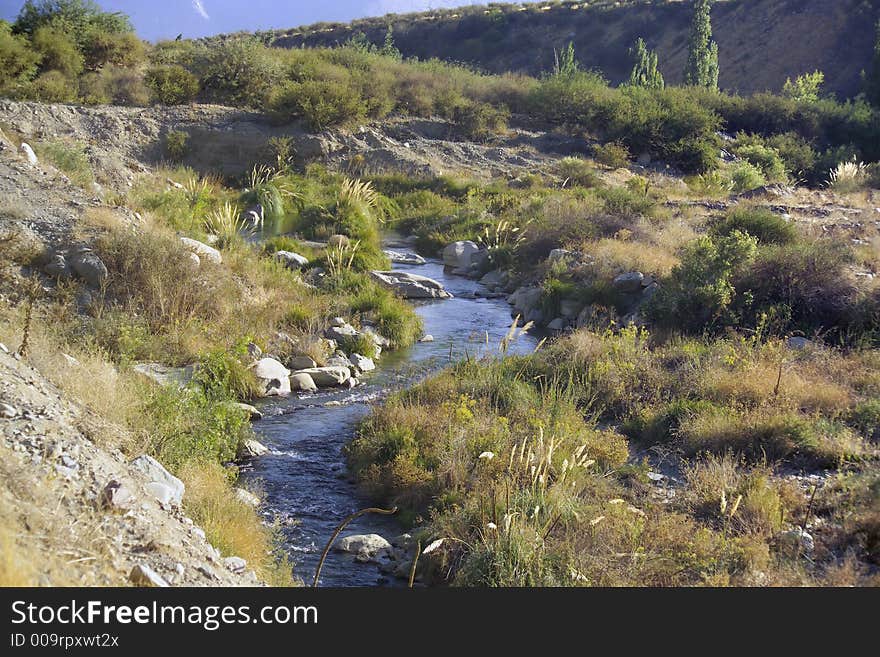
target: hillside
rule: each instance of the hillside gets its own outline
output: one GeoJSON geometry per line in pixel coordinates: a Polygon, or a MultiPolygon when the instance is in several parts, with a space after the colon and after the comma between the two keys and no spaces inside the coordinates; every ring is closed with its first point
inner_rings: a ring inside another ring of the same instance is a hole
{"type": "MultiPolygon", "coordinates": [[[[405,57],[436,58],[466,63],[493,73],[513,71],[537,75],[553,68],[554,51],[573,41],[583,67],[600,69],[613,84],[627,79],[631,65],[627,52],[640,35],[659,53],[661,70],[668,83],[681,83],[691,11],[690,2],[652,2],[508,4],[502,4],[360,20],[349,24],[320,24],[264,35],[276,46],[290,48],[342,45],[361,31],[371,43],[382,44],[389,24],[393,27],[394,43],[405,57]]],[[[725,90],[746,93],[780,89],[787,77],[818,69],[826,73],[827,89],[842,97],[852,96],[860,89],[861,73],[869,64],[880,6],[876,0],[731,0],[718,2],[713,10],[714,33],[721,53],[721,85],[725,90]]]]}

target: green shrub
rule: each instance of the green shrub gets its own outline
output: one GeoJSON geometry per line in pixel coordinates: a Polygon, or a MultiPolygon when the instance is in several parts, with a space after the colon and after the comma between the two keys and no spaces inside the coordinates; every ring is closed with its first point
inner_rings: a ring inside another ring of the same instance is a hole
{"type": "Polygon", "coordinates": [[[33,46],[41,57],[41,67],[44,71],[55,70],[61,72],[65,77],[74,78],[83,71],[85,63],[84,58],[74,41],[60,29],[48,26],[42,26],[36,30],[32,38],[33,46]]]}
{"type": "Polygon", "coordinates": [[[148,69],[145,75],[145,81],[151,92],[153,101],[159,103],[167,105],[177,105],[189,103],[195,100],[199,91],[198,78],[181,66],[175,65],[168,66],[156,66],[148,69]]]}
{"type": "Polygon", "coordinates": [[[422,336],[422,325],[421,320],[410,305],[405,301],[396,297],[392,293],[373,284],[369,284],[352,298],[350,304],[352,312],[360,313],[363,319],[374,323],[379,334],[389,339],[396,348],[404,347],[412,344],[422,336]]]}
{"type": "Polygon", "coordinates": [[[588,188],[600,186],[600,180],[594,167],[588,161],[575,157],[564,157],[557,163],[555,172],[563,181],[567,181],[568,186],[578,186],[588,188]]]}
{"type": "Polygon", "coordinates": [[[169,130],[165,136],[165,155],[172,161],[180,161],[186,156],[189,137],[188,132],[177,130],[169,130]]]}
{"type": "Polygon", "coordinates": [[[732,188],[734,192],[742,192],[751,190],[766,185],[767,181],[761,169],[747,161],[741,161],[732,165],[728,173],[732,188]]]}
{"type": "Polygon", "coordinates": [[[595,146],[593,150],[594,158],[601,164],[614,169],[628,167],[631,156],[628,150],[624,144],[613,142],[615,143],[600,144],[595,146]]]}
{"type": "Polygon", "coordinates": [[[108,64],[96,72],[88,73],[81,78],[80,87],[84,102],[91,104],[107,104],[145,106],[149,101],[149,93],[139,72],[130,69],[108,64]]]}
{"type": "Polygon", "coordinates": [[[53,70],[40,74],[29,86],[24,92],[26,97],[46,103],[71,103],[76,101],[78,96],[78,86],[76,80],[67,77],[59,71],[53,70]]]}
{"type": "Polygon", "coordinates": [[[37,72],[37,66],[40,60],[39,54],[32,50],[29,46],[28,40],[22,35],[12,35],[11,27],[7,22],[0,20],[0,91],[7,92],[30,81],[37,72]]]}
{"type": "Polygon", "coordinates": [[[504,132],[507,128],[507,122],[509,118],[509,111],[503,107],[497,108],[485,103],[467,103],[457,106],[453,113],[453,120],[456,124],[459,131],[467,138],[475,141],[484,142],[504,132]]]}
{"type": "Polygon", "coordinates": [[[708,236],[701,237],[687,245],[681,259],[681,264],[674,269],[647,307],[648,314],[661,325],[682,330],[700,331],[721,322],[734,300],[736,291],[734,284],[736,277],[754,261],[757,251],[757,239],[734,229],[729,235],[714,239],[708,236]]]}
{"type": "Polygon", "coordinates": [[[734,154],[760,169],[767,179],[775,182],[787,180],[785,165],[780,155],[774,148],[758,143],[751,143],[733,147],[734,154]]]}
{"type": "Polygon", "coordinates": [[[238,37],[226,40],[204,52],[205,60],[198,65],[203,69],[200,82],[202,93],[206,100],[246,107],[263,107],[273,87],[281,80],[283,72],[277,59],[268,47],[259,42],[256,38],[238,37]]]}
{"type": "Polygon", "coordinates": [[[207,398],[211,400],[238,400],[256,398],[260,392],[260,387],[254,376],[253,371],[244,365],[243,360],[247,358],[247,346],[248,340],[242,340],[231,349],[221,347],[203,355],[199,360],[197,370],[194,381],[200,385],[207,398]]]}
{"type": "Polygon", "coordinates": [[[793,223],[789,222],[768,208],[747,207],[737,207],[729,211],[726,216],[714,222],[711,226],[711,234],[717,236],[727,236],[738,230],[757,238],[759,245],[770,244],[790,244],[797,240],[797,231],[793,223]]]}
{"type": "Polygon", "coordinates": [[[364,100],[356,89],[349,85],[335,81],[308,80],[303,82],[286,82],[271,93],[268,103],[269,110],[276,121],[285,122],[295,119],[303,119],[310,130],[317,132],[326,128],[359,121],[366,117],[367,111],[364,100]]]}
{"type": "Polygon", "coordinates": [[[39,144],[37,148],[39,154],[54,164],[59,170],[63,172],[75,183],[84,187],[94,181],[94,176],[89,159],[83,146],[79,144],[58,140],[39,144]]]}

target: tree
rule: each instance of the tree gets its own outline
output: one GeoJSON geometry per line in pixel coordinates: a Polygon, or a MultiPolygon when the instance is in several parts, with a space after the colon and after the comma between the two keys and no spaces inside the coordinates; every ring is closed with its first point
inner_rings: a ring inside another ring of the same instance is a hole
{"type": "Polygon", "coordinates": [[[712,0],[694,0],[694,12],[688,48],[688,57],[685,72],[685,84],[713,89],[718,89],[719,68],[717,43],[712,39],[711,16],[711,10],[712,0]]]}
{"type": "Polygon", "coordinates": [[[866,75],[864,89],[867,100],[876,107],[880,107],[880,21],[877,22],[877,36],[875,44],[873,58],[870,70],[866,75]]]}
{"type": "Polygon", "coordinates": [[[46,71],[54,70],[60,72],[68,78],[76,78],[84,69],[84,59],[76,44],[63,32],[55,27],[45,25],[38,28],[34,34],[32,40],[34,49],[42,56],[41,65],[41,70],[46,71]]]}
{"type": "Polygon", "coordinates": [[[809,103],[813,103],[818,101],[820,96],[820,89],[824,82],[825,78],[824,73],[818,70],[799,76],[793,81],[788,77],[782,89],[782,95],[797,101],[809,103]]]}
{"type": "Polygon", "coordinates": [[[32,37],[40,27],[49,26],[61,30],[74,40],[81,49],[85,48],[94,32],[119,33],[133,32],[133,28],[127,16],[118,12],[110,13],[102,11],[100,7],[91,0],[26,0],[13,27],[14,32],[32,37]]]}
{"type": "Polygon", "coordinates": [[[12,86],[29,82],[37,72],[37,68],[40,58],[39,54],[28,47],[28,43],[25,37],[12,34],[10,24],[0,19],[0,92],[8,90],[12,86]]]}
{"type": "Polygon", "coordinates": [[[662,89],[665,85],[663,77],[658,68],[658,56],[656,52],[648,49],[643,39],[639,37],[634,48],[630,49],[630,53],[634,58],[635,62],[629,80],[629,85],[632,86],[656,89],[662,89]]]}

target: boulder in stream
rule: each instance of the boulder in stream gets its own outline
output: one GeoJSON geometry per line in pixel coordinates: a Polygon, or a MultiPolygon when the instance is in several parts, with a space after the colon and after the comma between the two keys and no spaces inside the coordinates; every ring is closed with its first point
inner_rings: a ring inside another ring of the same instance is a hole
{"type": "Polygon", "coordinates": [[[304,374],[309,376],[317,387],[331,387],[343,385],[351,378],[351,372],[349,367],[339,366],[330,366],[326,367],[320,367],[303,370],[294,373],[294,376],[304,374]]]}
{"type": "Polygon", "coordinates": [[[417,254],[413,253],[388,250],[383,251],[383,254],[393,263],[411,265],[422,265],[426,264],[426,260],[417,254]]]}
{"type": "Polygon", "coordinates": [[[445,290],[442,284],[435,280],[426,277],[399,271],[371,271],[371,276],[382,285],[394,291],[405,299],[445,299],[452,298],[451,294],[445,290]]]}

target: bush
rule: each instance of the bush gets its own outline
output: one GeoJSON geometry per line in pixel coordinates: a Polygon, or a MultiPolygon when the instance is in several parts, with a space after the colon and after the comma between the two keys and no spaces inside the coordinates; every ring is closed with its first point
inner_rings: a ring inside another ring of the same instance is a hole
{"type": "Polygon", "coordinates": [[[84,187],[93,182],[94,176],[89,159],[81,144],[55,140],[37,145],[39,154],[54,164],[58,169],[64,173],[75,183],[84,187]]]}
{"type": "Polygon", "coordinates": [[[768,180],[776,182],[785,181],[787,177],[785,166],[779,153],[771,147],[757,143],[750,143],[733,147],[733,153],[761,170],[763,174],[768,180]]]}
{"type": "Polygon", "coordinates": [[[59,71],[52,70],[41,74],[30,84],[25,93],[28,98],[48,103],[71,103],[76,101],[78,96],[77,81],[67,77],[59,71]]]}
{"type": "Polygon", "coordinates": [[[714,222],[710,228],[711,234],[717,236],[728,236],[737,230],[755,237],[760,245],[769,244],[790,244],[797,240],[797,231],[794,225],[784,219],[768,208],[756,207],[736,207],[728,212],[726,216],[714,222]]]}
{"type": "Polygon", "coordinates": [[[47,26],[43,26],[37,29],[32,38],[34,49],[41,55],[41,67],[44,71],[53,70],[59,71],[68,78],[75,78],[83,71],[85,63],[84,58],[76,44],[69,36],[59,29],[47,26]]]}
{"type": "Polygon", "coordinates": [[[594,167],[588,161],[575,157],[564,157],[557,163],[555,173],[566,182],[568,186],[578,186],[588,188],[599,186],[601,181],[594,167]]]}
{"type": "Polygon", "coordinates": [[[185,131],[171,130],[165,134],[165,152],[167,157],[172,161],[180,161],[186,156],[189,138],[189,134],[185,131]]]}
{"type": "Polygon", "coordinates": [[[209,101],[248,107],[263,107],[273,87],[281,80],[282,71],[278,61],[272,52],[255,38],[232,38],[212,47],[205,54],[206,60],[199,66],[204,70],[200,82],[203,96],[209,101]]]}
{"type": "Polygon", "coordinates": [[[151,92],[153,101],[165,105],[177,105],[189,103],[195,100],[199,92],[198,78],[181,66],[175,65],[168,66],[157,66],[149,68],[145,75],[145,82],[151,92]]]}
{"type": "Polygon", "coordinates": [[[456,107],[453,113],[453,120],[462,134],[469,139],[480,142],[484,142],[504,132],[507,128],[507,122],[509,118],[509,111],[503,107],[497,108],[485,103],[466,103],[456,107]]]}
{"type": "Polygon", "coordinates": [[[363,99],[356,89],[346,84],[330,81],[309,80],[304,82],[287,82],[271,94],[268,104],[269,110],[276,121],[285,122],[295,119],[303,119],[310,130],[317,132],[326,128],[358,121],[366,117],[366,107],[363,99]]]}
{"type": "Polygon", "coordinates": [[[699,331],[723,322],[726,313],[734,300],[736,291],[734,284],[736,277],[754,261],[757,250],[757,239],[736,230],[729,235],[714,239],[708,236],[702,237],[687,245],[680,264],[660,288],[647,307],[648,314],[661,325],[688,331],[699,331]]]}
{"type": "Polygon", "coordinates": [[[629,150],[621,143],[614,142],[612,143],[596,145],[593,150],[594,158],[601,164],[614,169],[628,167],[631,156],[629,150]]]}
{"type": "Polygon", "coordinates": [[[29,82],[37,72],[37,66],[40,60],[40,56],[30,48],[27,39],[20,35],[12,35],[11,27],[7,22],[0,20],[0,92],[8,92],[18,86],[29,82]]]}
{"type": "Polygon", "coordinates": [[[87,42],[83,48],[87,69],[96,70],[106,65],[110,65],[127,68],[134,68],[141,64],[146,56],[146,49],[143,42],[133,32],[113,32],[97,29],[89,33],[87,42]]]}
{"type": "Polygon", "coordinates": [[[87,74],[80,79],[81,94],[85,102],[91,104],[107,104],[145,106],[149,101],[149,93],[140,74],[136,71],[111,65],[106,65],[97,72],[87,74]]]}
{"type": "Polygon", "coordinates": [[[742,192],[751,190],[766,185],[767,181],[761,169],[745,160],[732,165],[728,173],[731,183],[732,190],[735,192],[742,192]]]}

